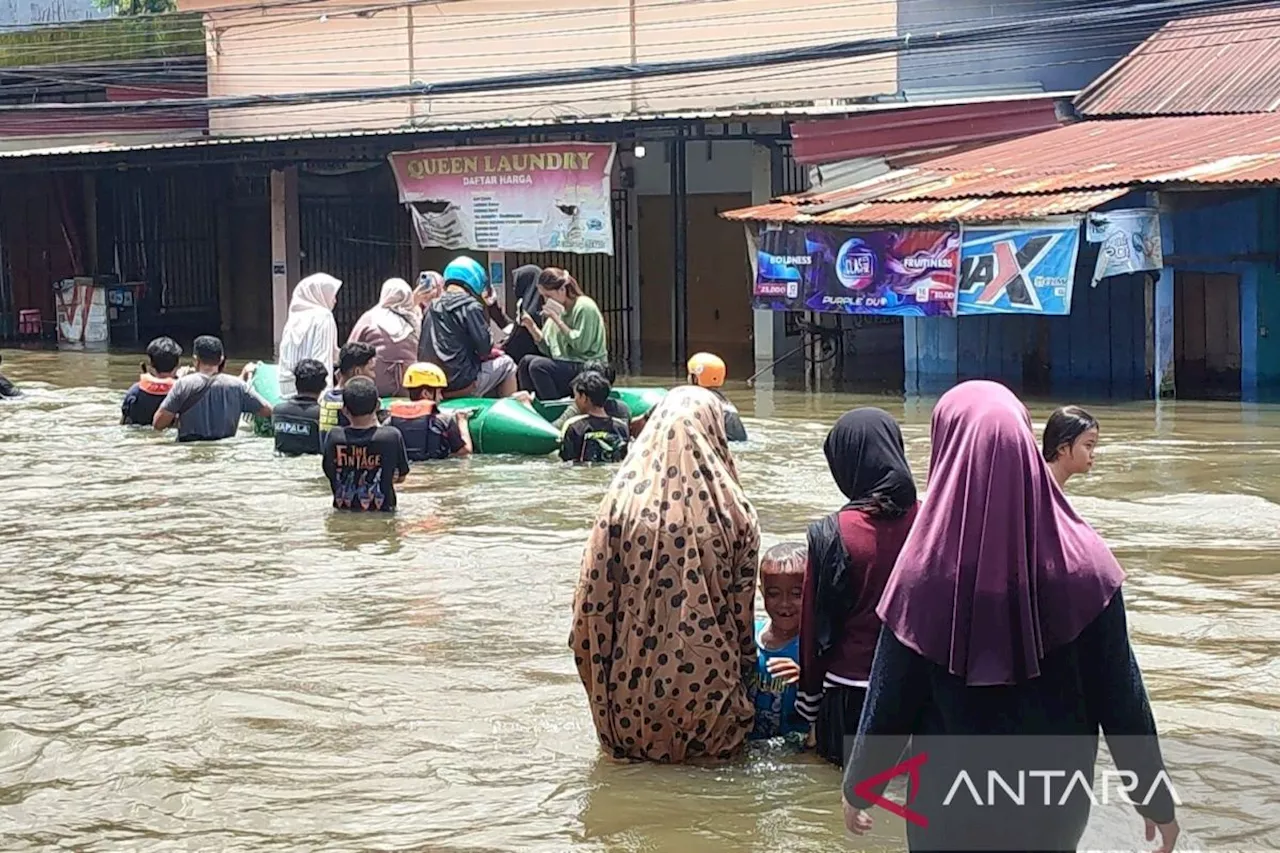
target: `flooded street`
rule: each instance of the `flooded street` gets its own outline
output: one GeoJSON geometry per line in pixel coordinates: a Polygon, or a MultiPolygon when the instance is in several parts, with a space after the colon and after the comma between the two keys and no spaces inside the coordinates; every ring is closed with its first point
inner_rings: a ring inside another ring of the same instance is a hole
{"type": "MultiPolygon", "coordinates": [[[[401,512],[393,519],[334,515],[318,459],[276,459],[270,442],[248,436],[201,446],[118,426],[120,397],[137,374],[138,357],[7,350],[2,370],[29,392],[27,400],[0,403],[0,523],[6,547],[0,605],[0,850],[237,850],[270,851],[823,851],[860,849],[842,830],[837,771],[783,747],[755,747],[745,761],[722,768],[619,766],[601,759],[567,641],[581,545],[611,472],[608,468],[566,468],[547,460],[482,457],[418,467],[399,491],[401,512]]],[[[1182,402],[1156,410],[1154,404],[1088,405],[1103,425],[1098,465],[1067,490],[1126,566],[1130,628],[1162,731],[1210,739],[1226,732],[1253,738],[1253,787],[1226,806],[1187,805],[1180,817],[1184,830],[1217,850],[1280,848],[1280,764],[1280,408],[1182,402]]],[[[737,454],[746,492],[758,507],[765,546],[803,536],[806,523],[842,504],[820,447],[829,425],[847,408],[871,402],[904,419],[910,461],[921,484],[927,472],[929,403],[745,389],[731,388],[754,439],[737,454]]],[[[1217,758],[1196,771],[1219,791],[1235,786],[1217,758]]],[[[861,849],[894,849],[898,838],[883,829],[861,849]]],[[[1032,405],[1039,424],[1052,406],[1032,405]]]]}

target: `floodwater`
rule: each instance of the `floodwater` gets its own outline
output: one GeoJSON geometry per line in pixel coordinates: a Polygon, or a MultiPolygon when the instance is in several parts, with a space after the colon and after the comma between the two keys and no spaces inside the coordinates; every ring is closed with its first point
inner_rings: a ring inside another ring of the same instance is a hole
{"type": "MultiPolygon", "coordinates": [[[[402,490],[396,519],[334,515],[317,461],[273,459],[270,443],[247,435],[215,445],[179,446],[169,437],[117,427],[119,398],[136,373],[137,356],[5,351],[3,370],[31,391],[26,401],[0,404],[0,519],[5,555],[0,597],[0,848],[6,851],[819,851],[898,848],[902,830],[882,811],[875,836],[855,842],[842,832],[837,772],[781,746],[757,747],[741,762],[718,768],[619,766],[600,758],[567,641],[580,547],[610,473],[533,460],[474,458],[416,470],[402,490]]],[[[1233,404],[1093,405],[1104,426],[1096,471],[1067,489],[1128,568],[1130,627],[1162,730],[1199,739],[1193,775],[1216,797],[1196,797],[1180,813],[1185,832],[1208,849],[1280,848],[1280,760],[1274,747],[1280,728],[1280,409],[1233,404]]],[[[841,504],[820,452],[825,430],[840,412],[869,398],[736,388],[729,394],[742,408],[754,440],[737,454],[745,488],[758,507],[766,545],[802,536],[807,522],[841,504]]],[[[873,401],[904,418],[911,462],[922,481],[927,467],[929,402],[873,401]]],[[[1143,846],[1138,823],[1120,843],[1143,846]]]]}

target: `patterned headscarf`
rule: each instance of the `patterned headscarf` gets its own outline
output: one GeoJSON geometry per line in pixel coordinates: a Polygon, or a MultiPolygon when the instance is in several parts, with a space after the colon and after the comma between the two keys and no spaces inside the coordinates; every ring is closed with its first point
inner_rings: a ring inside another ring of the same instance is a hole
{"type": "Polygon", "coordinates": [[[727,757],[741,746],[753,726],[753,704],[746,678],[755,669],[754,603],[759,533],[756,513],[741,489],[725,435],[722,403],[710,392],[696,387],[681,387],[668,394],[654,412],[607,491],[586,548],[575,603],[575,620],[570,642],[602,745],[615,756],[675,763],[700,756],[727,757]]]}

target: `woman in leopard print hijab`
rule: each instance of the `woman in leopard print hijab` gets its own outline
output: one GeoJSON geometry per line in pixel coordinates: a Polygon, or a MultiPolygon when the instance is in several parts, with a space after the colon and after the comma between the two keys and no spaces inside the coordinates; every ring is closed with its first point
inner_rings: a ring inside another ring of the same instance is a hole
{"type": "Polygon", "coordinates": [[[613,757],[677,763],[701,757],[727,758],[740,748],[753,726],[753,703],[745,679],[755,669],[754,603],[759,535],[756,512],[742,492],[725,436],[722,405],[712,393],[697,387],[681,387],[668,394],[652,415],[605,495],[585,552],[575,600],[575,619],[570,642],[602,745],[613,757]]]}

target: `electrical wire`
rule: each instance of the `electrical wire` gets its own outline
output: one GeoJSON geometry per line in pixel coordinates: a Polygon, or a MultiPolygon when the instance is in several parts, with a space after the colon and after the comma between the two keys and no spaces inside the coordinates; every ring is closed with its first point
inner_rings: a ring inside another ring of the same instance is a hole
{"type": "Polygon", "coordinates": [[[934,50],[952,47],[979,47],[986,41],[1037,28],[1048,29],[1112,24],[1147,18],[1154,13],[1219,9],[1238,5],[1239,0],[1158,0],[1123,9],[1069,14],[1028,21],[1001,22],[964,29],[941,31],[916,37],[912,47],[912,35],[868,38],[728,56],[577,68],[442,82],[273,94],[234,95],[186,99],[179,105],[166,98],[118,103],[104,102],[71,105],[52,103],[24,106],[0,105],[0,113],[20,111],[41,112],[63,110],[137,112],[180,106],[199,106],[223,109],[262,106],[305,105],[338,101],[370,101],[397,98],[517,90],[609,81],[626,81],[849,58],[912,50],[934,50]]]}
{"type": "MultiPolygon", "coordinates": [[[[759,11],[722,14],[699,23],[723,26],[732,21],[749,23],[777,17],[789,24],[802,21],[830,22],[831,16],[823,12],[846,11],[860,7],[883,7],[883,0],[851,0],[847,3],[834,3],[798,9],[792,7],[759,11]]],[[[317,46],[340,50],[364,50],[366,45],[352,42],[353,37],[365,38],[382,34],[401,34],[406,30],[403,22],[393,26],[361,29],[358,33],[337,30],[331,34],[309,34],[313,49],[317,46]],[[330,38],[336,43],[330,47],[323,42],[330,38]]],[[[630,23],[616,23],[607,25],[581,26],[558,30],[539,30],[534,33],[538,38],[596,36],[630,33],[630,23]]],[[[234,42],[239,46],[257,46],[266,41],[288,41],[290,45],[284,52],[255,51],[253,56],[296,55],[297,34],[267,34],[240,35],[234,42]]],[[[563,13],[543,12],[503,17],[502,24],[516,31],[517,36],[528,32],[521,24],[559,15],[563,13]]],[[[682,17],[663,21],[638,22],[635,29],[646,32],[665,28],[686,29],[691,23],[682,17]]],[[[666,0],[644,8],[676,7],[741,2],[741,0],[666,0]]],[[[428,37],[453,29],[472,30],[475,22],[455,20],[431,24],[428,37]]],[[[992,22],[993,16],[930,22],[929,27],[949,27],[992,22]]],[[[70,43],[78,47],[114,47],[118,40],[110,37],[103,40],[78,40],[70,43]]],[[[204,46],[206,39],[204,32],[184,42],[165,42],[169,46],[204,46]]],[[[492,55],[492,50],[469,54],[449,54],[450,59],[486,57],[492,55]]],[[[59,45],[33,45],[23,49],[38,54],[40,47],[55,51],[67,49],[59,45]]],[[[1011,6],[1034,5],[1037,0],[1009,0],[1002,9],[1011,6]]],[[[1114,8],[1114,4],[1091,0],[1085,8],[1114,8]]],[[[288,23],[316,23],[320,18],[312,15],[288,23]]],[[[1035,15],[1025,17],[1007,16],[1000,20],[1034,21],[1035,15]]],[[[263,28],[272,26],[272,22],[258,18],[252,25],[263,28]]],[[[216,35],[223,28],[212,22],[208,28],[216,35]]],[[[510,66],[495,63],[490,70],[500,70],[510,66]]],[[[650,50],[664,47],[663,43],[644,46],[650,50]]],[[[616,17],[616,6],[605,9],[616,17]]],[[[394,57],[386,61],[399,61],[394,57]]]]}

